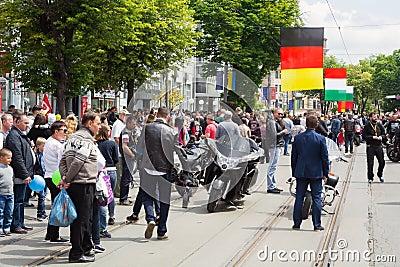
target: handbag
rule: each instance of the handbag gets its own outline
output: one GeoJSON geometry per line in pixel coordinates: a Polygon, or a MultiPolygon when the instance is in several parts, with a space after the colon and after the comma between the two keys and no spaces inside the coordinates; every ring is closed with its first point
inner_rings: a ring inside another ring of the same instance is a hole
{"type": "Polygon", "coordinates": [[[56,197],[53,204],[49,219],[49,224],[51,225],[64,227],[68,226],[77,218],[77,214],[75,206],[64,187],[59,194],[56,197]]]}
{"type": "Polygon", "coordinates": [[[104,178],[105,175],[104,172],[99,172],[96,182],[96,189],[95,196],[97,200],[99,206],[105,206],[108,204],[109,194],[109,190],[108,190],[106,182],[104,178]]]}
{"type": "Polygon", "coordinates": [[[113,189],[112,189],[110,177],[109,175],[105,174],[103,177],[104,180],[108,191],[108,198],[107,205],[111,203],[114,199],[113,189]]]}

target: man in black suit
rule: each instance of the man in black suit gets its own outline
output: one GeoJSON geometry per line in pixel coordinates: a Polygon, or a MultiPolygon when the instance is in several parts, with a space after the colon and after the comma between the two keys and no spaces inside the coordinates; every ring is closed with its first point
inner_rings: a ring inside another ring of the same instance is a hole
{"type": "Polygon", "coordinates": [[[156,219],[154,215],[154,211],[153,204],[155,199],[159,200],[160,204],[160,213],[157,231],[159,241],[160,240],[168,238],[166,224],[169,212],[171,189],[171,173],[174,162],[174,157],[173,152],[176,151],[181,159],[185,155],[179,143],[177,130],[169,125],[168,121],[171,115],[167,107],[159,107],[157,114],[157,119],[152,123],[146,124],[142,131],[138,149],[143,151],[140,169],[141,187],[145,193],[143,197],[143,204],[145,209],[147,225],[144,238],[148,239],[152,237],[156,219]]]}

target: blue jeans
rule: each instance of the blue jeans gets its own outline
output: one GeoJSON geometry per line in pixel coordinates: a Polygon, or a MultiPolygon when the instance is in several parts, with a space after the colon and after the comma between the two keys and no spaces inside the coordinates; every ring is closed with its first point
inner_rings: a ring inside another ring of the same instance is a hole
{"type": "Polygon", "coordinates": [[[0,233],[9,233],[10,231],[12,221],[12,217],[14,205],[14,195],[4,195],[0,194],[0,233]]]}
{"type": "MultiPolygon", "coordinates": [[[[133,214],[138,216],[140,212],[141,208],[143,204],[143,197],[145,193],[141,187],[139,187],[139,190],[135,200],[135,202],[133,206],[133,214]]],[[[154,202],[154,204],[156,216],[159,216],[160,212],[160,205],[159,201],[155,199],[154,202]]]]}
{"type": "Polygon", "coordinates": [[[46,215],[45,199],[46,193],[45,195],[45,190],[41,190],[43,191],[38,192],[38,198],[37,215],[39,217],[45,215],[46,215]]]}
{"type": "Polygon", "coordinates": [[[24,202],[27,185],[25,184],[14,184],[13,188],[14,192],[14,203],[13,218],[11,226],[11,229],[14,230],[24,227],[24,202]]]}
{"type": "Polygon", "coordinates": [[[291,138],[291,134],[285,134],[283,138],[285,142],[284,145],[284,154],[287,155],[288,153],[288,146],[290,142],[291,138]]]}
{"type": "Polygon", "coordinates": [[[321,221],[322,205],[321,201],[322,189],[322,179],[306,179],[296,179],[296,197],[294,206],[293,217],[295,227],[300,227],[302,220],[302,210],[304,198],[309,184],[311,188],[312,202],[312,221],[315,228],[321,226],[321,221]]]}
{"type": "MultiPolygon", "coordinates": [[[[92,240],[94,245],[100,245],[100,217],[99,210],[100,212],[100,207],[97,203],[97,200],[95,200],[93,206],[93,211],[92,230],[92,240]]],[[[106,207],[101,207],[104,208],[106,207]]]]}
{"type": "Polygon", "coordinates": [[[349,152],[348,151],[349,145],[350,147],[350,152],[353,153],[353,143],[354,133],[350,132],[345,132],[344,136],[345,138],[345,153],[349,152]]]}
{"type": "Polygon", "coordinates": [[[332,140],[339,146],[337,139],[339,134],[339,132],[331,132],[332,134],[332,140]]]}
{"type": "Polygon", "coordinates": [[[276,169],[278,162],[279,157],[281,152],[281,147],[273,147],[275,148],[270,148],[269,153],[270,160],[268,169],[267,174],[267,189],[270,190],[276,188],[276,182],[275,175],[276,169]]]}
{"type": "MultiPolygon", "coordinates": [[[[115,171],[107,171],[107,173],[110,177],[111,186],[114,193],[116,187],[117,179],[117,172],[115,171]]],[[[114,197],[113,201],[108,204],[108,209],[109,215],[110,217],[114,217],[115,213],[115,199],[114,197]]]]}
{"type": "Polygon", "coordinates": [[[148,223],[156,220],[154,213],[154,202],[158,200],[160,204],[160,215],[157,230],[157,234],[160,236],[164,235],[167,231],[166,221],[167,222],[170,204],[171,190],[171,175],[167,174],[162,176],[156,176],[147,174],[144,170],[141,173],[141,187],[144,192],[143,199],[143,203],[146,215],[146,220],[148,223]],[[157,185],[158,187],[158,195],[157,194],[157,185]],[[159,199],[155,199],[157,195],[159,199]]]}

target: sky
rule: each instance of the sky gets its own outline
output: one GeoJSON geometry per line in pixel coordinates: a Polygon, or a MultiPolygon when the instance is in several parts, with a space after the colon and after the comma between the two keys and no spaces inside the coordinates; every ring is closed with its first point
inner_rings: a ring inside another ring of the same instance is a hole
{"type": "Polygon", "coordinates": [[[394,50],[400,49],[400,17],[398,13],[400,12],[400,0],[300,0],[300,7],[305,27],[324,27],[324,34],[327,39],[327,46],[328,50],[327,55],[333,55],[347,63],[358,64],[359,60],[367,58],[372,55],[383,54],[388,55],[392,54],[394,50]],[[329,8],[329,4],[331,8],[341,31],[345,45],[344,44],[337,26],[329,8]],[[345,46],[348,48],[346,53],[345,46]]]}

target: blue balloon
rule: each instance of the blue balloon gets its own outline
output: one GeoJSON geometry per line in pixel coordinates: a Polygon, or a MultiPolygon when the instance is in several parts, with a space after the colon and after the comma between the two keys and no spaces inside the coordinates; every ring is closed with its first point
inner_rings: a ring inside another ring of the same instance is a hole
{"type": "Polygon", "coordinates": [[[43,190],[44,190],[45,186],[45,181],[43,177],[39,175],[34,175],[34,179],[29,183],[29,187],[30,187],[32,191],[36,191],[39,192],[43,190]]]}

